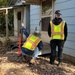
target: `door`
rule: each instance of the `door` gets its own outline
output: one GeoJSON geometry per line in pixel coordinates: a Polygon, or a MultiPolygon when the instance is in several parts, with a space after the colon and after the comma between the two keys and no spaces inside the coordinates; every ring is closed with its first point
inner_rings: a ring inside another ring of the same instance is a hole
{"type": "Polygon", "coordinates": [[[41,19],[42,20],[41,23],[42,21],[41,25],[42,23],[41,28],[42,37],[43,41],[49,43],[50,39],[48,35],[48,31],[47,33],[48,29],[48,26],[51,19],[52,11],[52,0],[45,0],[47,1],[43,1],[42,4],[42,15],[41,19]]]}
{"type": "Polygon", "coordinates": [[[44,17],[46,18],[42,18],[42,31],[47,31],[48,30],[48,26],[50,21],[50,17],[44,17]]]}
{"type": "Polygon", "coordinates": [[[19,36],[21,25],[21,11],[17,12],[17,18],[18,30],[18,34],[19,36]]]}

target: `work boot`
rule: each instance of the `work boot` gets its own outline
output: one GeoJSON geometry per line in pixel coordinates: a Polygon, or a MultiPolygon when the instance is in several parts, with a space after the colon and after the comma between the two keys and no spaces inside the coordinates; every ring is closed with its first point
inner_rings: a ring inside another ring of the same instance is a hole
{"type": "Polygon", "coordinates": [[[54,64],[54,60],[52,59],[50,59],[50,64],[54,64]]]}
{"type": "Polygon", "coordinates": [[[50,64],[54,64],[55,58],[53,55],[51,58],[50,56],[50,64]]]}
{"type": "Polygon", "coordinates": [[[50,61],[50,64],[54,64],[54,62],[50,61]]]}

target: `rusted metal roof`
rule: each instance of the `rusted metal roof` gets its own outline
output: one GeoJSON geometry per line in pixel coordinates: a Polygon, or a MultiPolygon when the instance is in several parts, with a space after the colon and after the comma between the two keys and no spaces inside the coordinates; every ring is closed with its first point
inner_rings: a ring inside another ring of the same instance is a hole
{"type": "Polygon", "coordinates": [[[23,3],[26,4],[31,4],[40,5],[42,0],[24,0],[23,3]]]}
{"type": "Polygon", "coordinates": [[[32,5],[30,4],[36,5],[40,5],[42,3],[40,2],[49,1],[53,1],[51,0],[23,0],[22,2],[23,4],[27,4],[32,5]]]}

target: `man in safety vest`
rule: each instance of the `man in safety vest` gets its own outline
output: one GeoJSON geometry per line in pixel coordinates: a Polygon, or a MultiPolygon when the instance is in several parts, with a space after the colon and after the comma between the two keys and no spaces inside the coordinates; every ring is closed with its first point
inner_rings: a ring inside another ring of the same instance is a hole
{"type": "Polygon", "coordinates": [[[50,38],[50,42],[51,52],[50,60],[50,64],[54,64],[54,63],[56,56],[56,47],[58,47],[58,66],[62,60],[62,55],[64,44],[67,38],[67,24],[61,17],[61,15],[60,10],[56,10],[58,11],[55,11],[55,18],[51,21],[50,21],[48,29],[48,34],[50,38]]]}
{"type": "Polygon", "coordinates": [[[43,47],[43,45],[42,41],[40,37],[40,32],[38,31],[34,31],[34,33],[33,34],[29,34],[24,27],[23,23],[22,25],[22,29],[21,27],[22,31],[26,37],[27,39],[26,40],[22,46],[21,51],[22,51],[22,55],[27,55],[31,57],[32,57],[32,60],[31,60],[32,62],[34,61],[32,61],[33,59],[34,60],[38,57],[39,54],[43,47]]]}

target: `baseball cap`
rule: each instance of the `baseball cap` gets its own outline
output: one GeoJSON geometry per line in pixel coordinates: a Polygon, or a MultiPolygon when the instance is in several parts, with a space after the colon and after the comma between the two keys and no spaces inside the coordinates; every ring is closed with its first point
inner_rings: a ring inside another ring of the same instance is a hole
{"type": "Polygon", "coordinates": [[[60,10],[57,10],[56,9],[55,14],[57,14],[61,15],[60,10]]]}
{"type": "Polygon", "coordinates": [[[37,36],[38,37],[42,36],[41,35],[40,31],[34,31],[33,35],[37,36]]]}

